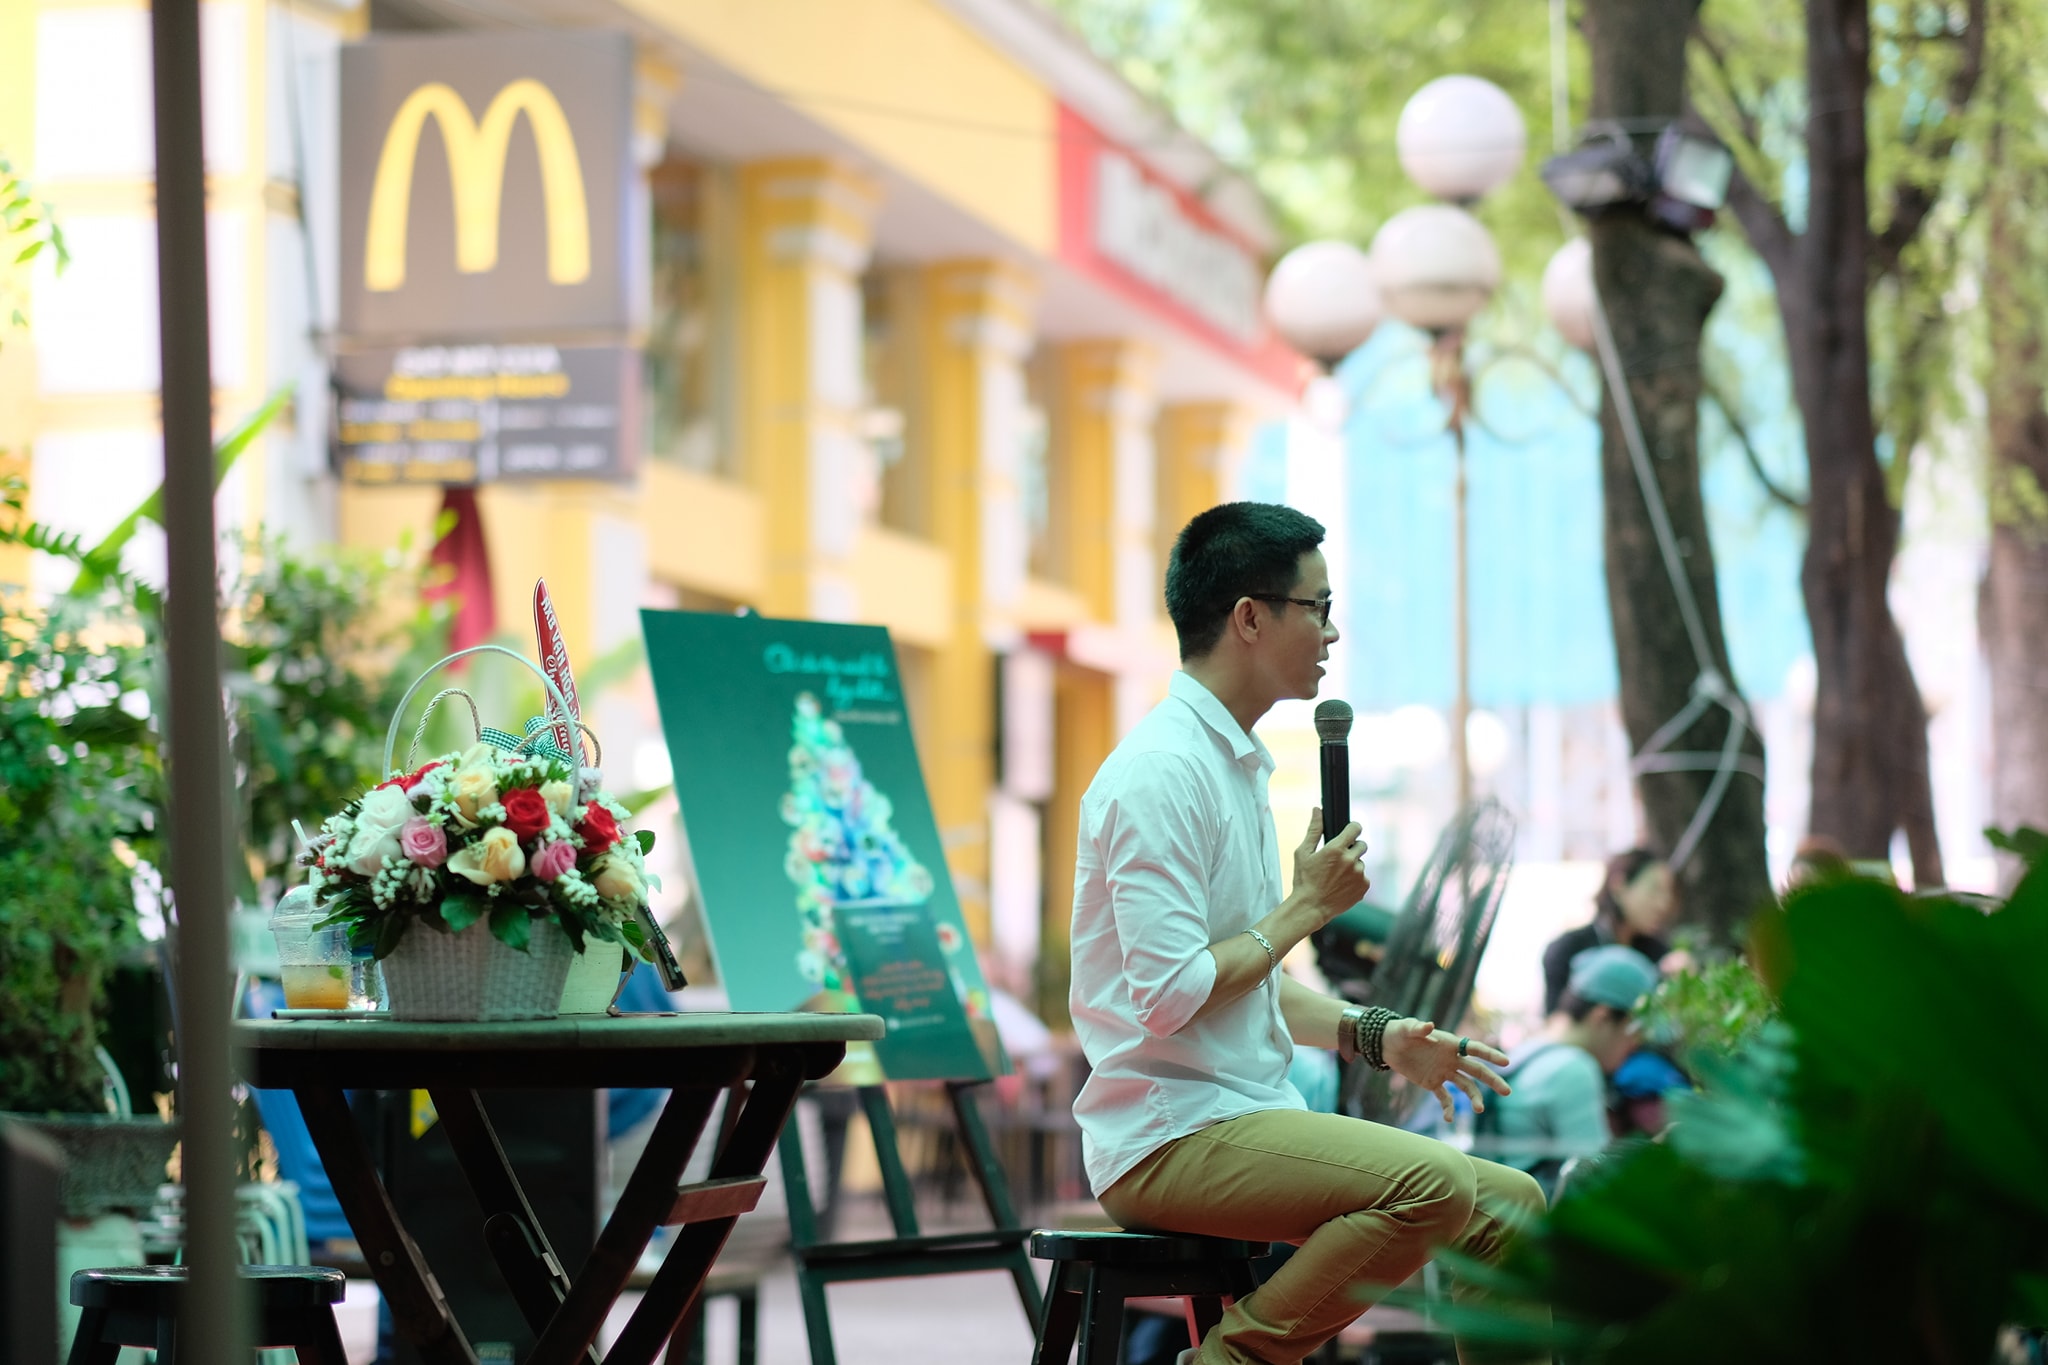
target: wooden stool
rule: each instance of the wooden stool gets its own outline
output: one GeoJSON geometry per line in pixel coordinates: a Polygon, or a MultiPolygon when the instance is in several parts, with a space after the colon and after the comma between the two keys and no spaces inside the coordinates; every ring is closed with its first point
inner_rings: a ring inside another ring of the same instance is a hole
{"type": "MultiPolygon", "coordinates": [[[[83,1270],[72,1275],[69,1302],[84,1309],[68,1359],[68,1365],[116,1365],[121,1346],[154,1347],[158,1365],[176,1365],[179,1316],[189,1271],[183,1266],[146,1266],[83,1270]]],[[[292,1347],[302,1365],[348,1365],[331,1307],[345,1296],[346,1279],[339,1270],[309,1266],[238,1266],[240,1276],[251,1287],[256,1309],[252,1346],[292,1347]]]]}
{"type": "Polygon", "coordinates": [[[1269,1245],[1202,1236],[1104,1231],[1040,1231],[1030,1237],[1030,1255],[1054,1263],[1032,1365],[1064,1365],[1079,1334],[1080,1365],[1116,1365],[1120,1352],[1124,1303],[1128,1299],[1161,1296],[1185,1298],[1192,1344],[1198,1345],[1231,1300],[1249,1294],[1257,1286],[1250,1262],[1268,1255],[1269,1245]]]}

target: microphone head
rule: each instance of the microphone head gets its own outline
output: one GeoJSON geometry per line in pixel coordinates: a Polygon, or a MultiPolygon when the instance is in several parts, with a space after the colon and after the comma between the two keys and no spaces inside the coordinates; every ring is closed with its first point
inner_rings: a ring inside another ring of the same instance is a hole
{"type": "Polygon", "coordinates": [[[1341,700],[1332,698],[1318,704],[1314,712],[1314,726],[1322,742],[1341,744],[1346,743],[1349,731],[1353,723],[1353,710],[1349,704],[1341,700]]]}

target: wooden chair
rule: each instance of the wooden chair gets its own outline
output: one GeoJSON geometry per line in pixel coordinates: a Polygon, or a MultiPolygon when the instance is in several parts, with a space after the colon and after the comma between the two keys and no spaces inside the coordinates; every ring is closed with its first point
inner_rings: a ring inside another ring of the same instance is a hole
{"type": "MultiPolygon", "coordinates": [[[[178,1322],[188,1277],[185,1266],[147,1266],[82,1270],[71,1276],[69,1298],[83,1310],[67,1365],[117,1365],[122,1346],[154,1347],[158,1365],[176,1365],[178,1357],[178,1322]]],[[[331,1306],[345,1297],[346,1278],[338,1271],[315,1266],[245,1265],[237,1269],[251,1290],[256,1310],[252,1346],[294,1348],[302,1365],[348,1365],[331,1306]]]]}
{"type": "Polygon", "coordinates": [[[1125,1300],[1152,1297],[1184,1297],[1192,1344],[1197,1344],[1220,1319],[1226,1305],[1257,1287],[1251,1261],[1268,1255],[1269,1245],[1213,1237],[1109,1231],[1040,1230],[1030,1238],[1030,1255],[1054,1263],[1032,1365],[1064,1365],[1079,1336],[1080,1365],[1117,1365],[1125,1300]]]}

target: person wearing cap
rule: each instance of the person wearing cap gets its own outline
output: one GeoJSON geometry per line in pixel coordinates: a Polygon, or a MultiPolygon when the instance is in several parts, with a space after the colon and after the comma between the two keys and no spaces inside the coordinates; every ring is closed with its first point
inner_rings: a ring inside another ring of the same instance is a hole
{"type": "Polygon", "coordinates": [[[1607,1102],[1607,1081],[1638,1048],[1634,1010],[1660,979],[1656,964],[1636,949],[1616,944],[1589,948],[1572,959],[1566,988],[1538,1037],[1520,1047],[1515,1063],[1504,1072],[1513,1089],[1495,1101],[1488,1134],[1499,1143],[1498,1160],[1529,1172],[1551,1197],[1567,1160],[1599,1152],[1612,1138],[1607,1102]]]}

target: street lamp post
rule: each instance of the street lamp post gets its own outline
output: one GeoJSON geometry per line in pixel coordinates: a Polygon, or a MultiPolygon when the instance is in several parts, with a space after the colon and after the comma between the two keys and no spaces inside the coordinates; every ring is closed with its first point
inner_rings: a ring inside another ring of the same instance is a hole
{"type": "Polygon", "coordinates": [[[1391,314],[1431,334],[1432,385],[1445,405],[1455,453],[1453,498],[1454,696],[1451,725],[1458,806],[1463,809],[1473,796],[1467,732],[1471,708],[1470,671],[1468,504],[1465,423],[1470,404],[1470,380],[1463,355],[1466,326],[1498,287],[1501,271],[1500,255],[1485,228],[1462,209],[1438,203],[1407,209],[1387,222],[1374,239],[1372,257],[1382,295],[1391,314]]]}
{"type": "Polygon", "coordinates": [[[1376,234],[1369,258],[1347,243],[1320,240],[1298,247],[1279,262],[1269,278],[1265,302],[1268,315],[1285,340],[1329,369],[1369,337],[1383,312],[1430,334],[1433,385],[1446,407],[1455,450],[1454,499],[1455,695],[1452,728],[1459,808],[1473,798],[1467,727],[1471,710],[1465,428],[1472,391],[1462,349],[1466,327],[1501,281],[1500,255],[1486,229],[1464,209],[1517,174],[1526,152],[1526,129],[1517,107],[1500,88],[1478,77],[1452,74],[1427,83],[1405,105],[1396,128],[1397,151],[1404,170],[1417,185],[1443,202],[1409,208],[1389,219],[1376,234]]]}

